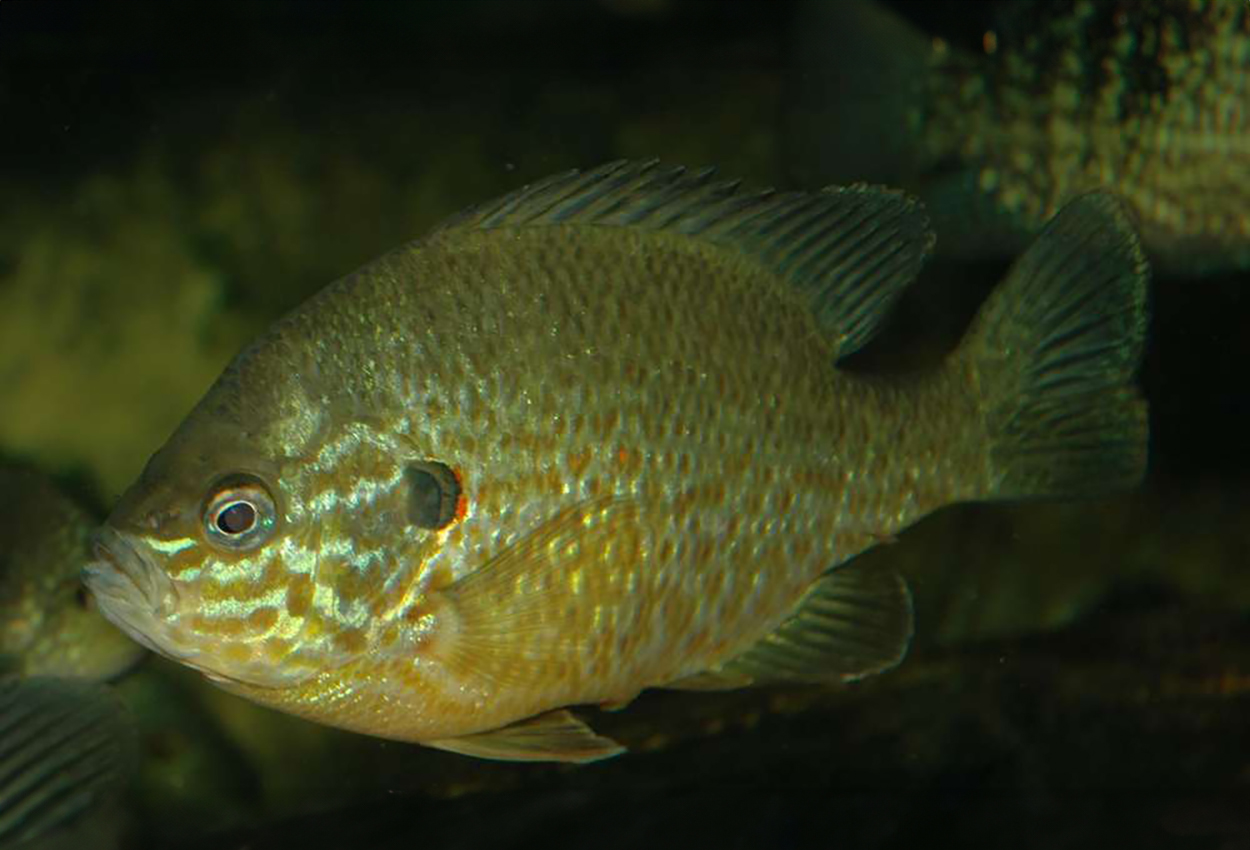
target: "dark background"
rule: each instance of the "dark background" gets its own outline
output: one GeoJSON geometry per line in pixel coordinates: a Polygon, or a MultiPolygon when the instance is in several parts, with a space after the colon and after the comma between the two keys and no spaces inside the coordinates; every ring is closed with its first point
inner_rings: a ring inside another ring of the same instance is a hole
{"type": "MultiPolygon", "coordinates": [[[[1044,570],[1093,550],[1149,571],[1149,581],[1110,582],[1050,643],[977,634],[971,651],[921,640],[913,672],[869,685],[854,698],[772,714],[763,696],[655,695],[615,722],[632,746],[647,738],[634,727],[698,722],[736,734],[691,736],[584,772],[485,765],[396,745],[347,742],[341,775],[318,778],[318,799],[278,806],[227,834],[202,837],[214,822],[161,823],[160,843],[201,847],[340,846],[521,846],[527,840],[596,847],[658,845],[911,847],[941,839],[973,846],[1118,846],[1244,847],[1250,766],[1245,757],[1245,686],[1229,685],[1224,699],[1161,698],[1169,674],[1198,693],[1246,657],[1245,612],[1220,610],[1218,580],[1206,578],[1204,553],[1218,551],[1224,573],[1248,569],[1247,332],[1244,273],[1212,279],[1156,281],[1149,347],[1141,378],[1152,407],[1151,468],[1141,495],[1089,511],[964,509],[895,548],[916,563],[918,605],[939,611],[966,591],[948,564],[1002,574],[1004,551],[1044,570]],[[485,791],[448,802],[458,783],[485,791]]],[[[101,174],[127,181],[153,163],[176,197],[168,212],[199,262],[220,272],[226,320],[260,327],[320,287],[458,209],[548,173],[622,157],[654,156],[695,166],[711,163],[758,184],[790,185],[780,126],[793,71],[788,50],[792,2],[676,0],[658,6],[585,0],[419,0],[415,2],[89,2],[0,0],[0,221],[19,221],[28,197],[70,230],[84,218],[77,187],[101,174]],[[194,210],[223,191],[205,165],[209,156],[240,161],[233,191],[246,198],[270,161],[293,173],[305,218],[289,233],[279,213],[207,227],[194,210]],[[358,192],[338,169],[352,162],[379,184],[358,192]]],[[[933,266],[858,366],[878,369],[949,344],[1005,266],[933,266]]],[[[892,2],[923,30],[973,48],[1004,2],[892,2]]],[[[103,512],[115,494],[87,463],[73,457],[53,470],[77,497],[103,512]]],[[[25,256],[22,244],[0,236],[0,289],[25,256]]],[[[130,305],[120,280],[99,320],[130,305]]],[[[279,753],[254,771],[302,771],[279,753]]],[[[0,443],[0,456],[28,457],[0,443]]]]}

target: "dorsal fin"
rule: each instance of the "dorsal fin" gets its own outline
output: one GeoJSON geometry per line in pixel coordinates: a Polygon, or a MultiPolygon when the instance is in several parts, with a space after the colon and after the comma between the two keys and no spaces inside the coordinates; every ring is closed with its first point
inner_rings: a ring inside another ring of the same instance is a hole
{"type": "Polygon", "coordinates": [[[435,234],[464,228],[493,229],[575,224],[666,231],[737,249],[794,286],[808,301],[820,326],[830,337],[839,358],[866,344],[904,287],[915,278],[934,241],[919,203],[897,191],[869,186],[831,187],[820,192],[740,192],[740,181],[715,181],[713,168],[689,171],[681,167],[659,168],[655,160],[642,162],[617,161],[586,172],[570,171],[542,180],[494,201],[479,205],[442,224],[435,234]]]}

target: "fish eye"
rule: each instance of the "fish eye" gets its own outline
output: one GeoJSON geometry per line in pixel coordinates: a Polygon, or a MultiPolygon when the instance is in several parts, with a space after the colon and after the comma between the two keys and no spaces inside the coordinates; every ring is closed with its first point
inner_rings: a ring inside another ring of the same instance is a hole
{"type": "Polygon", "coordinates": [[[233,476],[214,487],[204,509],[204,529],[210,543],[226,549],[237,551],[254,549],[268,539],[276,521],[276,512],[273,500],[263,483],[251,476],[233,476]]]}
{"type": "Polygon", "coordinates": [[[435,461],[425,461],[412,464],[405,469],[405,479],[408,486],[408,518],[414,525],[431,530],[439,530],[449,525],[455,520],[461,492],[461,488],[454,471],[446,465],[435,461]]]}

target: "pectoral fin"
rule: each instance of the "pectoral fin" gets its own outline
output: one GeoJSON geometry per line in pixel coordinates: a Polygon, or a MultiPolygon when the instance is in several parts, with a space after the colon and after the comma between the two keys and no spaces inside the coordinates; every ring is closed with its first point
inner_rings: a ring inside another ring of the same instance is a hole
{"type": "Polygon", "coordinates": [[[854,562],[831,571],[813,585],[789,619],[746,651],[715,668],[666,684],[669,688],[695,690],[720,690],[737,688],[752,684],[850,682],[897,666],[908,650],[913,630],[911,598],[905,581],[893,571],[862,567],[854,562]]]}
{"type": "Polygon", "coordinates": [[[612,587],[624,568],[633,568],[643,547],[644,526],[638,520],[638,502],[632,499],[608,498],[582,502],[548,520],[475,571],[445,589],[444,595],[457,614],[457,633],[439,662],[454,670],[498,684],[530,687],[561,665],[576,665],[594,649],[585,643],[592,639],[597,611],[618,594],[612,587]]]}
{"type": "Polygon", "coordinates": [[[566,710],[556,710],[491,731],[461,737],[423,742],[428,746],[473,757],[507,761],[548,761],[578,763],[587,763],[615,756],[625,751],[624,747],[609,738],[600,736],[566,710]]]}

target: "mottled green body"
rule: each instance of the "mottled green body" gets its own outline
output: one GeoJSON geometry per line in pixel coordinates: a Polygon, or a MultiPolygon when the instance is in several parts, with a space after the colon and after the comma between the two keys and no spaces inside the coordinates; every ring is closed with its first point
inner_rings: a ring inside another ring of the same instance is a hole
{"type": "MultiPolygon", "coordinates": [[[[865,341],[882,311],[916,271],[929,242],[919,210],[893,193],[857,189],[824,195],[732,198],[732,187],[637,166],[613,166],[589,175],[557,177],[529,193],[510,198],[461,219],[324,291],[277,325],[231,366],[115,510],[91,581],[106,611],[136,637],[257,701],[348,729],[503,757],[519,756],[456,741],[575,703],[622,704],[650,685],[723,686],[779,679],[842,680],[895,664],[910,637],[910,612],[902,585],[829,570],[950,501],[1055,489],[991,452],[998,412],[1018,408],[1020,348],[1035,345],[1031,329],[989,357],[976,346],[928,373],[895,380],[847,375],[833,361],[865,341]],[[265,484],[280,517],[271,537],[244,552],[203,540],[204,496],[223,475],[242,472],[265,484]],[[408,470],[432,462],[452,470],[459,487],[455,505],[437,529],[413,515],[408,470]],[[800,663],[774,646],[763,663],[754,649],[783,634],[804,598],[822,621],[816,657],[800,663]],[[790,237],[751,242],[751,231],[770,221],[814,234],[796,254],[790,237]],[[670,221],[691,209],[712,210],[683,232],[670,221]]],[[[1093,381],[1119,386],[1141,350],[1140,256],[1115,218],[1104,239],[1127,290],[1110,286],[1114,332],[1132,339],[1093,381]]],[[[1111,483],[1140,475],[1144,409],[1127,388],[1124,413],[1132,424],[1111,483]]],[[[1000,298],[975,338],[988,339],[1016,318],[1000,298]]]]}
{"type": "MultiPolygon", "coordinates": [[[[341,287],[282,331],[302,354],[310,344],[329,386],[351,387],[350,374],[390,375],[391,387],[375,383],[369,408],[395,412],[367,438],[403,448],[379,460],[372,483],[385,492],[410,457],[436,458],[461,472],[468,514],[411,578],[418,584],[440,584],[463,577],[560,512],[608,495],[637,498],[640,528],[619,532],[625,557],[613,553],[549,590],[542,630],[508,641],[495,658],[478,659],[494,682],[462,682],[488,729],[503,720],[485,707],[522,700],[521,717],[558,704],[626,700],[641,688],[696,673],[744,649],[776,626],[820,573],[893,534],[935,507],[980,491],[986,472],[969,397],[918,380],[897,386],[835,373],[832,351],[796,298],[748,263],[683,241],[624,233],[567,226],[520,235],[487,232],[390,256],[350,287],[341,287]],[[323,328],[353,314],[358,300],[389,305],[375,345],[351,345],[351,329],[327,336],[323,328]],[[594,284],[572,271],[579,255],[596,257],[594,284]],[[415,313],[430,317],[414,330],[399,319],[415,313]]],[[[356,403],[344,395],[308,401],[301,422],[356,403]]],[[[296,439],[274,449],[295,458],[308,450],[296,439]]],[[[414,717],[428,699],[420,695],[401,715],[414,717]]],[[[331,486],[339,491],[366,483],[355,477],[331,486]]],[[[355,540],[360,524],[351,521],[342,531],[355,540]]]]}

